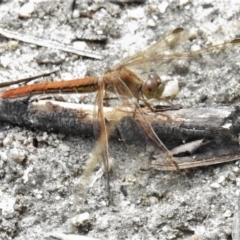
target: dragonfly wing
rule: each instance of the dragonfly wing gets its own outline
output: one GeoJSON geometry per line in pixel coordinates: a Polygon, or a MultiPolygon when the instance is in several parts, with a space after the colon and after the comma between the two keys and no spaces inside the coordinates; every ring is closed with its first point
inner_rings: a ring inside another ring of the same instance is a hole
{"type": "Polygon", "coordinates": [[[188,37],[188,33],[182,28],[177,28],[166,35],[166,36],[159,40],[154,44],[148,47],[147,49],[137,53],[129,57],[122,61],[120,65],[127,65],[131,64],[132,62],[139,61],[155,56],[158,54],[162,54],[166,52],[170,52],[175,51],[177,46],[180,46],[180,43],[184,43],[187,39],[188,37]]]}
{"type": "Polygon", "coordinates": [[[112,166],[111,165],[109,158],[108,147],[108,137],[112,133],[108,132],[106,125],[103,111],[104,91],[105,86],[102,78],[97,79],[99,83],[98,85],[99,87],[97,93],[94,107],[93,120],[93,130],[95,134],[99,135],[98,139],[92,152],[86,164],[86,166],[80,182],[81,182],[79,190],[80,194],[84,193],[91,184],[91,178],[92,174],[98,163],[102,161],[105,171],[107,175],[107,184],[109,196],[110,196],[109,172],[110,171],[112,166]]]}
{"type": "MultiPolygon", "coordinates": [[[[158,54],[154,56],[147,57],[144,59],[132,61],[124,65],[125,67],[130,69],[140,77],[144,81],[147,79],[150,72],[156,72],[162,79],[162,76],[167,76],[171,79],[176,78],[184,83],[189,89],[193,88],[198,89],[199,82],[203,85],[212,85],[212,91],[217,88],[221,89],[222,93],[224,93],[224,88],[229,87],[229,79],[232,79],[236,84],[236,88],[240,87],[238,77],[239,73],[240,51],[240,39],[236,39],[230,42],[201,49],[197,51],[166,54],[158,54]],[[185,79],[191,79],[187,83],[185,79]],[[219,87],[219,82],[222,85],[219,87]]],[[[230,87],[227,91],[231,91],[230,87]]]]}
{"type": "Polygon", "coordinates": [[[195,68],[205,69],[203,71],[211,70],[219,66],[219,63],[226,63],[225,59],[228,60],[228,58],[236,57],[240,58],[239,53],[239,38],[232,41],[214,46],[207,47],[200,50],[194,51],[190,51],[192,43],[193,42],[188,32],[182,28],[177,28],[158,41],[154,44],[148,47],[147,49],[127,58],[120,64],[114,68],[124,67],[128,68],[133,71],[141,77],[144,81],[150,71],[155,72],[159,74],[159,76],[164,75],[172,75],[176,73],[185,74],[189,71],[188,69],[190,63],[195,62],[195,68]],[[190,39],[192,41],[186,41],[190,39]]]}
{"type": "MultiPolygon", "coordinates": [[[[163,166],[166,166],[165,170],[179,170],[178,166],[170,152],[168,150],[156,134],[150,124],[144,112],[139,105],[135,100],[136,100],[132,93],[121,79],[119,77],[119,81],[113,82],[114,86],[113,85],[112,89],[114,88],[115,92],[115,93],[121,101],[122,103],[121,108],[118,109],[118,111],[123,111],[130,114],[129,115],[134,121],[138,120],[137,121],[140,128],[143,132],[145,136],[145,140],[146,138],[152,145],[157,146],[158,149],[160,149],[162,162],[163,162],[163,166]]],[[[140,135],[139,133],[138,138],[140,135]]]]}

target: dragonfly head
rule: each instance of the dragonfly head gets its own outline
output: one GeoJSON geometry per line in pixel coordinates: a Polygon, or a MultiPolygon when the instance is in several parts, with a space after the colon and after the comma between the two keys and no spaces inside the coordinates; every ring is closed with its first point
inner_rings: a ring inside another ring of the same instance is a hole
{"type": "Polygon", "coordinates": [[[147,79],[144,83],[142,87],[142,92],[144,96],[148,99],[158,99],[162,94],[164,90],[166,84],[165,80],[164,83],[159,76],[159,75],[153,72],[149,74],[147,79]]]}

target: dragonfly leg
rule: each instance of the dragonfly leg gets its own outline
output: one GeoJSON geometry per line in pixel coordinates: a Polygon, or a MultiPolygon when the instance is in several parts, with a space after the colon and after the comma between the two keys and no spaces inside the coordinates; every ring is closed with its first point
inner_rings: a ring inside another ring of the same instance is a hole
{"type": "MultiPolygon", "coordinates": [[[[144,95],[142,95],[141,99],[144,103],[145,107],[149,108],[151,112],[160,112],[159,114],[167,118],[167,122],[168,121],[170,122],[174,120],[168,115],[161,112],[162,111],[171,110],[175,110],[181,108],[178,106],[174,106],[168,99],[164,98],[158,98],[158,99],[166,102],[171,105],[169,107],[169,108],[165,110],[160,110],[160,111],[156,108],[152,106],[151,105],[144,97],[144,95]]],[[[135,107],[134,113],[135,115],[136,109],[135,107]]],[[[165,106],[164,106],[165,108],[167,107],[165,106]]]]}
{"type": "Polygon", "coordinates": [[[103,109],[104,101],[104,88],[105,90],[104,78],[99,78],[98,83],[99,88],[98,90],[96,99],[98,107],[98,116],[100,127],[100,136],[99,140],[101,149],[100,149],[107,178],[107,187],[108,191],[109,203],[110,205],[112,202],[111,192],[110,179],[110,172],[112,165],[110,161],[108,149],[108,140],[109,134],[110,136],[113,130],[113,128],[108,129],[105,121],[103,109]]]}
{"type": "Polygon", "coordinates": [[[139,102],[139,100],[143,101],[145,107],[149,108],[151,112],[155,112],[155,108],[151,106],[151,105],[145,98],[143,94],[142,94],[138,97],[140,98],[136,101],[139,102]]]}
{"type": "Polygon", "coordinates": [[[147,101],[144,99],[143,102],[144,102],[144,106],[150,109],[151,112],[155,112],[155,108],[151,106],[151,104],[147,101]]]}
{"type": "Polygon", "coordinates": [[[161,98],[163,97],[159,98],[158,99],[167,103],[171,106],[175,106],[174,105],[171,101],[166,98],[161,98]]]}

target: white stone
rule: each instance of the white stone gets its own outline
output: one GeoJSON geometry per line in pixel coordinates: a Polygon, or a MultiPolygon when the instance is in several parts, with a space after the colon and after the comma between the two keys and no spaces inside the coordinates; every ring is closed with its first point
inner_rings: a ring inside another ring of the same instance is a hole
{"type": "Polygon", "coordinates": [[[7,56],[2,56],[0,59],[0,65],[5,68],[7,68],[12,61],[12,59],[7,56]]]}
{"type": "Polygon", "coordinates": [[[3,141],[3,146],[5,147],[11,145],[13,141],[13,136],[11,135],[7,136],[3,141]]]}
{"type": "Polygon", "coordinates": [[[56,196],[55,198],[57,201],[61,199],[61,197],[60,196],[56,196]]]}
{"type": "Polygon", "coordinates": [[[173,81],[168,81],[166,85],[162,94],[162,97],[173,97],[177,95],[179,91],[179,89],[178,80],[176,79],[171,80],[173,81]]]}
{"type": "Polygon", "coordinates": [[[231,217],[233,213],[232,212],[231,210],[226,210],[224,214],[222,215],[227,218],[227,217],[231,217]]]}
{"type": "Polygon", "coordinates": [[[145,14],[144,11],[144,9],[142,8],[134,8],[136,9],[128,10],[127,13],[129,18],[132,19],[136,19],[143,18],[145,14]]]}
{"type": "Polygon", "coordinates": [[[0,196],[0,209],[2,209],[2,215],[4,216],[10,213],[13,213],[14,211],[14,206],[16,201],[17,200],[9,195],[5,194],[1,195],[0,193],[1,198],[0,196]]]}
{"type": "Polygon", "coordinates": [[[222,183],[226,180],[225,176],[220,176],[218,180],[218,183],[221,184],[222,183]]]}
{"type": "Polygon", "coordinates": [[[147,21],[147,25],[150,27],[155,27],[156,25],[156,21],[155,23],[154,19],[150,18],[152,19],[150,19],[147,21]]]}
{"type": "Polygon", "coordinates": [[[159,8],[160,13],[164,13],[166,10],[168,6],[169,5],[167,1],[164,1],[158,5],[158,10],[159,8]]]}
{"type": "Polygon", "coordinates": [[[12,160],[17,163],[21,164],[26,158],[27,156],[27,152],[25,150],[18,148],[14,148],[10,150],[10,154],[9,155],[11,159],[12,160]]]}
{"type": "Polygon", "coordinates": [[[84,222],[88,220],[90,216],[88,212],[87,212],[74,216],[71,220],[71,221],[74,226],[78,226],[83,225],[84,222]]]}
{"type": "Polygon", "coordinates": [[[30,166],[24,171],[23,178],[22,176],[23,182],[24,184],[28,182],[29,178],[30,177],[28,177],[30,172],[32,172],[33,168],[34,167],[30,166]]]}
{"type": "Polygon", "coordinates": [[[240,172],[240,171],[239,167],[233,167],[233,172],[238,173],[240,172]]]}
{"type": "Polygon", "coordinates": [[[29,18],[34,11],[35,9],[34,4],[33,2],[29,2],[25,4],[24,4],[20,9],[18,13],[19,15],[19,17],[24,18],[29,18]]]}
{"type": "Polygon", "coordinates": [[[59,149],[60,150],[65,152],[69,152],[70,151],[70,147],[68,145],[61,143],[61,145],[60,143],[58,147],[59,149]]]}
{"type": "Polygon", "coordinates": [[[87,42],[81,41],[76,41],[73,43],[73,47],[81,50],[85,50],[89,48],[88,47],[86,43],[87,42]]]}
{"type": "Polygon", "coordinates": [[[213,183],[209,186],[214,189],[218,189],[220,186],[220,184],[218,183],[213,183]]]}

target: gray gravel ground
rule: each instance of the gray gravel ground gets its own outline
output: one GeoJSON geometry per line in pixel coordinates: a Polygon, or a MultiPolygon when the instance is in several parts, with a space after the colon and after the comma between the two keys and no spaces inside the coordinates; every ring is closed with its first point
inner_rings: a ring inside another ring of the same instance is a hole
{"type": "MultiPolygon", "coordinates": [[[[198,169],[181,175],[171,172],[165,173],[154,170],[143,173],[140,169],[146,149],[141,146],[129,145],[114,140],[110,140],[110,153],[116,163],[111,179],[114,204],[108,208],[106,181],[103,177],[96,182],[83,199],[78,196],[76,187],[84,165],[94,145],[95,140],[92,133],[69,136],[26,129],[20,127],[2,124],[0,136],[0,239],[52,239],[76,240],[81,239],[213,239],[232,239],[232,229],[235,205],[239,196],[240,170],[239,162],[198,169]],[[33,146],[36,138],[39,146],[33,146]]],[[[74,13],[74,18],[68,19],[66,12],[68,1],[6,1],[0,1],[0,27],[8,30],[62,43],[68,43],[78,35],[106,39],[106,41],[90,41],[76,40],[73,45],[96,51],[105,57],[100,61],[60,51],[43,48],[9,39],[0,36],[0,70],[1,82],[34,75],[57,66],[61,66],[61,71],[52,75],[49,79],[69,79],[92,74],[101,75],[106,69],[119,62],[125,57],[144,48],[168,32],[178,27],[186,27],[194,36],[191,49],[230,40],[240,36],[240,5],[238,1],[196,1],[192,0],[164,1],[149,0],[142,3],[118,3],[77,1],[82,4],[74,13]]],[[[180,92],[175,102],[185,106],[229,103],[237,104],[239,95],[238,62],[238,54],[213,59],[216,63],[203,69],[197,69],[197,74],[179,78],[180,92]]],[[[94,101],[92,97],[80,96],[80,102],[94,101]]],[[[76,100],[79,96],[67,96],[68,100],[76,100]]]]}

